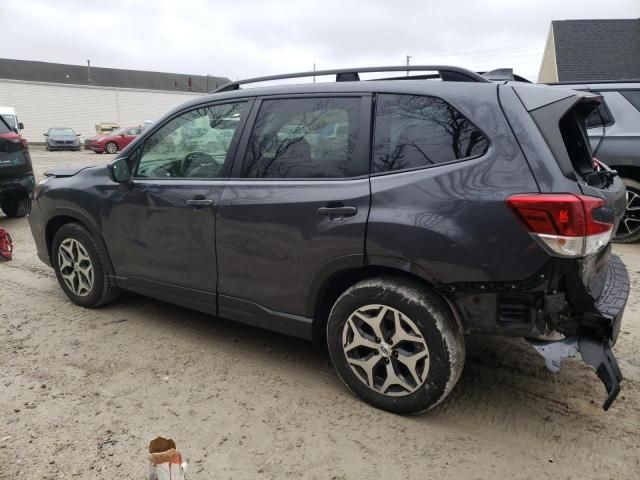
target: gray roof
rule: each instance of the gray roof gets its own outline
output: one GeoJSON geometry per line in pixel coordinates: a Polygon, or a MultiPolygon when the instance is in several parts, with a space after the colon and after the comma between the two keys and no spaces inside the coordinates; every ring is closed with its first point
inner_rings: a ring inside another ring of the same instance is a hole
{"type": "Polygon", "coordinates": [[[33,61],[0,58],[0,79],[6,79],[69,84],[157,90],[172,91],[189,91],[205,93],[229,82],[229,79],[223,77],[146,71],[104,68],[91,66],[91,79],[89,79],[87,65],[72,65],[33,61]],[[191,79],[191,87],[189,87],[189,79],[191,79]]]}
{"type": "Polygon", "coordinates": [[[552,27],[554,36],[558,81],[563,82],[572,82],[577,81],[590,82],[598,80],[619,80],[640,79],[640,19],[613,19],[609,20],[574,20],[552,21],[552,27]]]}

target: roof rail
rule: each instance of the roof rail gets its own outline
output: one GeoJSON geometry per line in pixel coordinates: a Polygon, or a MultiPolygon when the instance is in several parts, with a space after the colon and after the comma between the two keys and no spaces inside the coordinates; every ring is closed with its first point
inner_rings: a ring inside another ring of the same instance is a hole
{"type": "MultiPolygon", "coordinates": [[[[310,71],[251,78],[228,83],[210,93],[216,93],[233,90],[238,90],[242,84],[246,84],[287,79],[308,77],[330,75],[336,75],[336,82],[347,81],[360,81],[359,73],[392,72],[427,71],[438,72],[440,78],[444,81],[479,82],[489,82],[489,80],[474,72],[460,67],[436,65],[412,65],[410,66],[393,66],[371,67],[310,71]]],[[[393,80],[406,79],[413,80],[418,78],[408,76],[406,77],[394,77],[393,80]]]]}

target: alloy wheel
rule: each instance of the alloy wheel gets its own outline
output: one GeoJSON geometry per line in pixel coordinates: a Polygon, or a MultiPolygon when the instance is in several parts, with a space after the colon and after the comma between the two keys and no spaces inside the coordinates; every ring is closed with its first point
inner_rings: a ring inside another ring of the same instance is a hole
{"type": "Polygon", "coordinates": [[[377,304],[371,304],[359,308],[350,315],[343,328],[342,343],[344,354],[351,369],[361,382],[376,392],[390,396],[403,396],[413,393],[425,382],[429,369],[429,353],[427,345],[414,322],[400,311],[388,306],[377,304]]]}
{"type": "Polygon", "coordinates": [[[634,235],[640,231],[640,191],[628,186],[627,185],[626,196],[627,205],[625,214],[619,225],[618,229],[616,233],[616,237],[626,237],[634,235]]]}
{"type": "Polygon", "coordinates": [[[58,266],[62,279],[70,290],[77,296],[86,296],[90,294],[94,285],[94,269],[90,258],[84,246],[77,240],[73,238],[67,238],[61,242],[58,251],[58,266]]]}
{"type": "Polygon", "coordinates": [[[117,152],[117,147],[115,143],[111,142],[110,142],[105,146],[105,151],[106,149],[107,153],[113,154],[117,152]]]}

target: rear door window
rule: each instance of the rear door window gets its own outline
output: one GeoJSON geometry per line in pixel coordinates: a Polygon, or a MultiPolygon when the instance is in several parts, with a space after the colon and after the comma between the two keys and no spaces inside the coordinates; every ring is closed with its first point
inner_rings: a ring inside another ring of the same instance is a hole
{"type": "Polygon", "coordinates": [[[368,159],[356,149],[361,136],[360,117],[362,101],[360,97],[315,97],[311,98],[293,98],[266,100],[262,101],[249,141],[241,173],[242,178],[310,179],[355,177],[368,174],[368,159]]]}
{"type": "Polygon", "coordinates": [[[485,153],[488,147],[488,139],[468,119],[448,103],[438,97],[394,94],[383,94],[378,96],[376,111],[373,173],[378,173],[419,168],[476,157],[485,153]]]}

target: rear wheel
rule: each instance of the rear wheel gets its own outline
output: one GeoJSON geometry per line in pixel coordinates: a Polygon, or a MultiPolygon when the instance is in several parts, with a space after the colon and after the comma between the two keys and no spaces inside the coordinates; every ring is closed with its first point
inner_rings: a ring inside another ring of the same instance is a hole
{"type": "Polygon", "coordinates": [[[68,298],[78,305],[86,307],[96,307],[115,299],[119,292],[112,279],[107,274],[108,257],[106,253],[96,241],[87,229],[77,223],[71,223],[63,226],[57,231],[53,239],[51,261],[59,283],[68,298]]]}
{"type": "Polygon", "coordinates": [[[627,178],[622,178],[626,188],[626,195],[627,205],[625,214],[618,228],[614,237],[614,241],[620,243],[634,243],[640,241],[640,182],[627,178]]]}
{"type": "Polygon", "coordinates": [[[29,214],[31,209],[31,200],[26,192],[17,192],[4,197],[0,202],[0,207],[7,217],[16,218],[23,217],[29,214]]]}
{"type": "Polygon", "coordinates": [[[117,153],[118,149],[118,147],[116,143],[114,142],[109,142],[105,145],[105,149],[104,149],[106,153],[113,154],[117,153]]]}
{"type": "Polygon", "coordinates": [[[384,277],[358,282],[339,297],[330,313],[327,329],[327,342],[332,361],[341,379],[359,397],[375,407],[399,414],[411,414],[423,412],[435,406],[446,397],[458,380],[464,364],[464,340],[446,304],[438,297],[419,284],[402,278],[384,277]]]}

